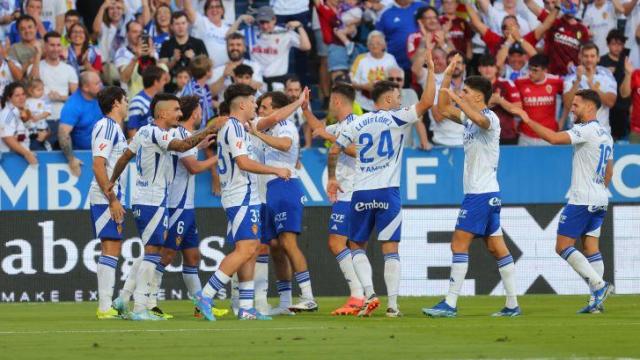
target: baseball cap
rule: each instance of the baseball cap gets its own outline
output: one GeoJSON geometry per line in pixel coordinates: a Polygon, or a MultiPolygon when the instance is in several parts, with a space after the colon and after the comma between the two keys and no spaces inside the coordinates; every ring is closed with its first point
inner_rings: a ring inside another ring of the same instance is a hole
{"type": "Polygon", "coordinates": [[[509,49],[508,53],[509,55],[517,53],[522,55],[526,54],[526,53],[521,44],[519,43],[514,43],[509,49]]]}
{"type": "Polygon", "coordinates": [[[257,22],[266,21],[270,21],[274,19],[275,18],[275,14],[272,8],[268,6],[263,6],[259,8],[258,9],[256,13],[255,18],[257,22]]]}

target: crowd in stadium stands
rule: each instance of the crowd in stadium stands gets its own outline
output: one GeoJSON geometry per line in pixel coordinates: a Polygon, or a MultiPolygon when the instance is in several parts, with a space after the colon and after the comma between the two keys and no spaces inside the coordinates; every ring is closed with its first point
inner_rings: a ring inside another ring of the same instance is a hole
{"type": "MultiPolygon", "coordinates": [[[[597,118],[618,142],[640,143],[640,6],[637,0],[483,0],[468,1],[448,0],[415,1],[405,0],[15,0],[1,0],[0,5],[0,89],[2,108],[0,115],[0,153],[12,151],[20,154],[31,164],[37,164],[37,151],[63,150],[73,174],[79,174],[81,162],[74,156],[74,150],[89,150],[92,127],[102,116],[95,97],[103,84],[118,84],[127,91],[131,108],[125,131],[129,137],[150,121],[149,104],[153,95],[162,92],[199,96],[203,113],[202,126],[218,113],[224,90],[230,83],[247,83],[259,94],[277,89],[296,99],[306,85],[313,90],[313,110],[324,119],[332,82],[350,82],[357,91],[354,114],[375,111],[370,94],[375,81],[389,79],[402,87],[403,103],[415,104],[427,79],[424,51],[432,51],[438,87],[448,62],[458,53],[465,59],[453,73],[451,88],[460,93],[465,76],[478,73],[494,82],[494,95],[489,103],[501,119],[501,144],[538,145],[547,144],[513,114],[522,107],[534,121],[554,130],[571,128],[572,120],[568,105],[578,89],[597,90],[603,103],[597,118]]],[[[415,128],[406,145],[428,151],[433,146],[462,146],[464,127],[441,116],[435,106],[415,128]]],[[[294,116],[303,147],[324,146],[324,142],[315,140],[300,110],[294,116]]]]}

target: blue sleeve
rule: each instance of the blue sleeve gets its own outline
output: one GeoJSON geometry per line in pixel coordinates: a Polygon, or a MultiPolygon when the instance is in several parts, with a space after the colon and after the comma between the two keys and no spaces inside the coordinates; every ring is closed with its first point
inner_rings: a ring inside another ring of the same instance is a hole
{"type": "Polygon", "coordinates": [[[9,38],[12,44],[18,43],[20,40],[19,32],[17,30],[16,22],[14,21],[11,25],[9,32],[9,38]]]}
{"type": "Polygon", "coordinates": [[[138,129],[142,126],[144,117],[144,115],[131,115],[126,123],[126,126],[128,130],[133,129],[138,129]]]}
{"type": "Polygon", "coordinates": [[[376,30],[380,31],[384,33],[385,33],[384,26],[385,14],[383,13],[381,17],[378,20],[375,25],[376,30]]]}
{"type": "Polygon", "coordinates": [[[64,104],[64,105],[61,111],[60,118],[60,123],[68,125],[75,127],[80,120],[81,115],[78,111],[78,107],[72,97],[64,104]]]}

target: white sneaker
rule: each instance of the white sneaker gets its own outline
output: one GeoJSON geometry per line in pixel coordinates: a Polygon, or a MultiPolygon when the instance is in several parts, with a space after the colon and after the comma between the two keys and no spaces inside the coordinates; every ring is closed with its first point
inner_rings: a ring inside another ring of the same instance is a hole
{"type": "Polygon", "coordinates": [[[318,309],[318,304],[312,299],[303,299],[301,298],[300,302],[296,304],[292,305],[288,307],[289,310],[295,312],[303,312],[301,311],[310,312],[317,311],[318,309]]]}
{"type": "Polygon", "coordinates": [[[285,307],[277,306],[279,307],[275,307],[271,308],[267,314],[271,316],[282,316],[280,315],[289,316],[295,316],[296,314],[285,307]]]}
{"type": "Polygon", "coordinates": [[[386,313],[386,317],[392,318],[396,318],[401,317],[404,315],[398,310],[400,309],[387,308],[386,313]]]}

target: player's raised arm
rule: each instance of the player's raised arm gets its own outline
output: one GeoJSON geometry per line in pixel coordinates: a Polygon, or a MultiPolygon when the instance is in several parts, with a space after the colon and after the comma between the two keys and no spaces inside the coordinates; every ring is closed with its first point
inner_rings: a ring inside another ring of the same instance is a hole
{"type": "Polygon", "coordinates": [[[260,119],[257,124],[256,127],[259,131],[263,131],[270,128],[280,121],[282,121],[290,117],[298,108],[302,106],[308,97],[309,90],[306,86],[299,98],[295,101],[279,109],[270,115],[260,119]]]}
{"type": "Polygon", "coordinates": [[[428,72],[426,88],[423,93],[419,102],[415,106],[418,117],[422,117],[434,104],[435,94],[435,76],[434,63],[432,58],[432,54],[431,50],[427,50],[425,54],[425,62],[428,68],[428,72]]]}
{"type": "Polygon", "coordinates": [[[203,130],[183,140],[179,139],[175,139],[171,140],[169,144],[167,149],[173,151],[180,152],[184,152],[191,149],[199,144],[211,135],[217,133],[219,124],[221,122],[228,117],[217,117],[203,130]]]}
{"type": "Polygon", "coordinates": [[[456,108],[451,101],[448,90],[450,89],[451,78],[458,61],[461,61],[459,55],[455,55],[445,70],[443,81],[438,95],[437,112],[443,117],[458,123],[461,123],[461,113],[460,109],[456,108]]]}
{"type": "Polygon", "coordinates": [[[566,131],[556,132],[530,119],[530,118],[524,109],[519,108],[515,110],[514,114],[520,117],[525,124],[526,124],[537,134],[544,140],[554,145],[571,144],[571,139],[566,131]]]}
{"type": "MultiPolygon", "coordinates": [[[[468,102],[463,99],[450,89],[441,89],[441,94],[446,93],[450,97],[452,101],[456,103],[460,109],[462,113],[460,115],[465,117],[483,129],[489,129],[491,124],[489,119],[475,106],[468,102]]],[[[460,120],[461,124],[463,122],[461,116],[460,120]]]]}
{"type": "Polygon", "coordinates": [[[293,144],[292,138],[286,137],[277,137],[269,135],[258,130],[257,127],[258,124],[251,127],[251,134],[257,137],[267,145],[277,150],[284,152],[289,151],[293,144]]]}

